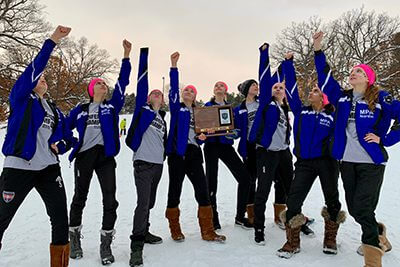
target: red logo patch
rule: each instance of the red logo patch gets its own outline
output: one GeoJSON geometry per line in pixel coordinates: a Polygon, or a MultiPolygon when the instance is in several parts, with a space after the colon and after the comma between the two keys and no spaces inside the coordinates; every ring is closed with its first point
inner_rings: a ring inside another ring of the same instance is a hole
{"type": "Polygon", "coordinates": [[[15,192],[3,191],[2,195],[3,197],[4,202],[7,203],[11,202],[14,198],[15,196],[15,192]]]}

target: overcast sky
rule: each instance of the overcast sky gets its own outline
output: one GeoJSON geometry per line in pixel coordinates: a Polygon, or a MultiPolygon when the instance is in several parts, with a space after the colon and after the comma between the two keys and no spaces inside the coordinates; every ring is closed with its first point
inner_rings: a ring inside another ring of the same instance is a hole
{"type": "Polygon", "coordinates": [[[149,70],[150,88],[162,88],[162,76],[169,82],[168,74],[170,65],[169,55],[175,51],[179,51],[181,56],[178,66],[180,73],[180,81],[185,84],[192,84],[197,87],[200,99],[207,100],[211,96],[214,83],[220,79],[228,84],[230,92],[237,92],[237,84],[244,80],[257,77],[258,63],[258,46],[264,42],[273,43],[278,33],[293,22],[302,22],[312,16],[318,15],[326,22],[337,18],[346,11],[363,6],[368,11],[385,12],[392,16],[398,16],[400,12],[399,0],[363,1],[350,1],[346,0],[324,1],[308,0],[296,1],[280,0],[276,1],[256,0],[199,0],[195,1],[173,0],[144,1],[134,0],[102,0],[92,1],[72,0],[66,1],[40,0],[45,6],[48,21],[54,25],[60,24],[72,27],[72,36],[76,38],[86,36],[91,44],[96,43],[99,47],[107,50],[113,58],[122,58],[122,41],[125,37],[133,43],[131,59],[133,68],[130,85],[127,90],[130,94],[136,90],[138,55],[140,47],[150,47],[149,70]]]}

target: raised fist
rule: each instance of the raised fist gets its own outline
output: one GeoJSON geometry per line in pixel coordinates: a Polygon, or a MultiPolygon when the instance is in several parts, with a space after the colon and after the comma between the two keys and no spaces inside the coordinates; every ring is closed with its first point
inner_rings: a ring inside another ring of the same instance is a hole
{"type": "Polygon", "coordinates": [[[260,51],[265,51],[269,46],[269,44],[268,43],[264,43],[260,48],[260,51]]]}
{"type": "Polygon", "coordinates": [[[51,36],[50,39],[51,39],[55,42],[58,43],[61,39],[65,37],[70,33],[71,29],[70,27],[67,27],[59,25],[55,30],[51,36]]]}
{"type": "Polygon", "coordinates": [[[171,63],[172,67],[176,67],[177,66],[177,62],[178,62],[180,56],[179,52],[175,52],[170,56],[171,60],[171,63]]]}
{"type": "Polygon", "coordinates": [[[292,58],[293,58],[294,54],[293,52],[287,52],[285,55],[285,59],[289,59],[288,60],[292,58]]]}
{"type": "Polygon", "coordinates": [[[313,36],[313,40],[314,50],[316,51],[321,50],[321,41],[322,43],[324,33],[321,31],[314,33],[313,36]]]}
{"type": "Polygon", "coordinates": [[[128,40],[124,39],[122,43],[123,44],[124,52],[124,57],[127,58],[128,58],[131,51],[132,45],[128,40]]]}

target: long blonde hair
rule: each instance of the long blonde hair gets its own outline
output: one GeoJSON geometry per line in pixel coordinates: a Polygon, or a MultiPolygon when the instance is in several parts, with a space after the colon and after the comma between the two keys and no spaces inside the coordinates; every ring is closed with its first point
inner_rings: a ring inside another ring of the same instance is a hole
{"type": "Polygon", "coordinates": [[[375,85],[371,85],[370,87],[369,85],[365,92],[364,97],[367,103],[368,103],[368,107],[370,111],[374,112],[376,107],[376,103],[378,102],[379,94],[379,88],[375,85]]]}

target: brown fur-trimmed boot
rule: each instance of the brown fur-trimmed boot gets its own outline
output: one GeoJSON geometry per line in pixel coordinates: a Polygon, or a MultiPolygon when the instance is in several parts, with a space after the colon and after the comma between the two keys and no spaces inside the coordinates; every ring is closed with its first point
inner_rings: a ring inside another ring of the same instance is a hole
{"type": "Polygon", "coordinates": [[[326,207],[323,207],[322,212],[321,210],[321,215],[324,219],[325,223],[325,229],[323,245],[323,252],[326,254],[337,254],[337,245],[336,240],[337,234],[339,227],[339,225],[345,221],[346,217],[346,213],[343,211],[339,211],[339,212],[337,216],[336,221],[331,220],[330,217],[329,213],[326,207]]]}
{"type": "Polygon", "coordinates": [[[175,241],[179,242],[183,242],[185,238],[185,237],[182,232],[181,229],[179,221],[180,211],[178,207],[174,208],[167,208],[166,211],[165,215],[169,222],[169,226],[171,234],[172,239],[175,241]]]}
{"type": "Polygon", "coordinates": [[[209,241],[213,241],[223,243],[225,242],[226,238],[225,236],[216,234],[214,230],[213,223],[213,214],[212,207],[210,206],[199,206],[198,211],[198,218],[201,231],[201,235],[203,240],[209,241]]]}
{"type": "Polygon", "coordinates": [[[381,249],[377,247],[365,244],[362,245],[364,256],[364,263],[365,263],[364,267],[382,267],[382,262],[381,262],[384,251],[381,249]]]}
{"type": "MultiPolygon", "coordinates": [[[[386,232],[386,228],[384,224],[382,223],[378,223],[379,237],[379,244],[384,252],[389,252],[392,250],[392,246],[388,239],[387,240],[386,232]]],[[[363,248],[361,244],[357,249],[357,253],[362,256],[364,256],[363,248]]]]}
{"type": "Polygon", "coordinates": [[[390,251],[392,250],[392,246],[388,239],[387,240],[386,232],[386,228],[384,224],[382,223],[378,223],[379,235],[379,239],[380,245],[382,249],[385,253],[390,251]]]}
{"type": "Polygon", "coordinates": [[[51,263],[50,266],[53,267],[67,267],[69,263],[69,257],[70,247],[69,243],[65,245],[54,245],[50,244],[50,259],[51,263]]]}
{"type": "Polygon", "coordinates": [[[301,227],[305,222],[305,218],[303,214],[299,214],[290,219],[289,222],[286,222],[286,211],[283,211],[280,216],[280,217],[282,221],[285,225],[286,235],[287,240],[283,247],[277,251],[277,256],[288,259],[289,258],[290,258],[296,253],[300,252],[300,235],[301,227]]]}
{"type": "Polygon", "coordinates": [[[250,224],[254,224],[254,204],[248,204],[246,208],[248,221],[250,224]]]}
{"type": "Polygon", "coordinates": [[[286,204],[277,204],[275,203],[273,204],[274,208],[274,221],[275,223],[280,229],[285,230],[285,225],[282,221],[280,217],[280,214],[284,211],[286,210],[286,204]]]}

